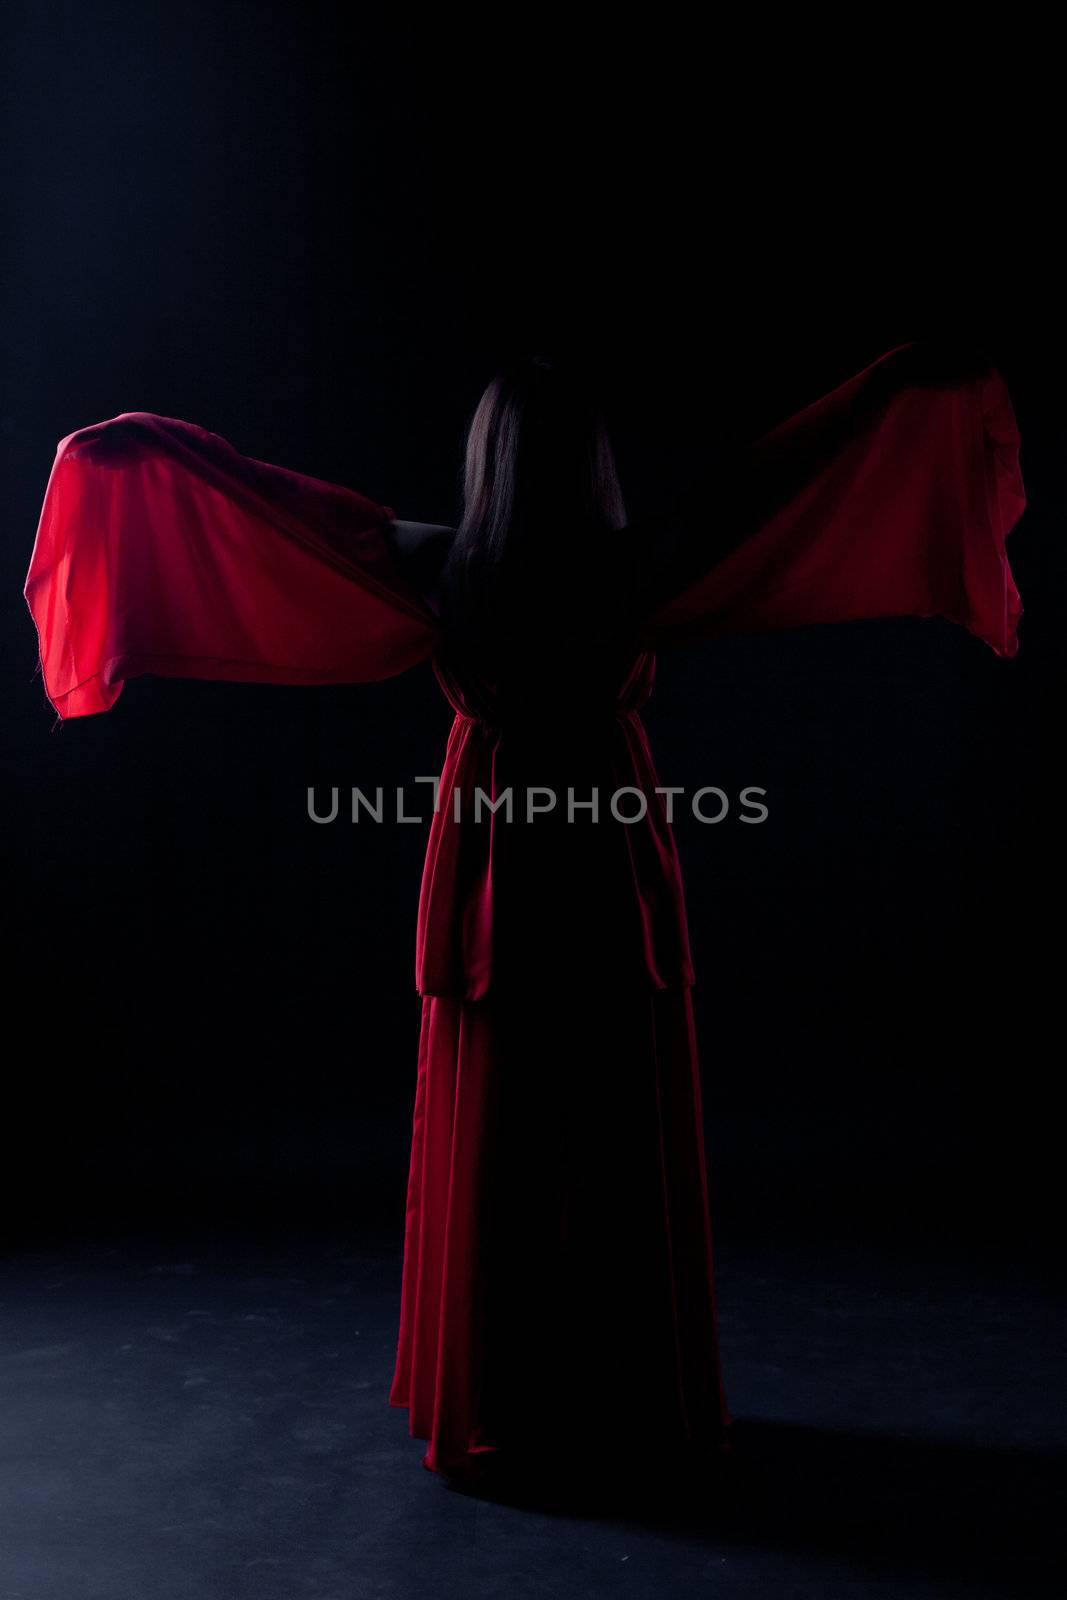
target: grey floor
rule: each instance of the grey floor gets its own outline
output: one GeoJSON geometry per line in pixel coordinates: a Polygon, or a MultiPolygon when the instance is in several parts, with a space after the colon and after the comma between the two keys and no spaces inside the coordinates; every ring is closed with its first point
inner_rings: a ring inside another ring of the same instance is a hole
{"type": "MultiPolygon", "coordinates": [[[[395,1337],[400,1262],[394,1248],[203,1243],[181,1249],[117,1246],[10,1255],[0,1262],[0,1600],[361,1600],[365,1596],[521,1600],[522,1596],[728,1597],[835,1600],[1058,1595],[1065,1590],[1058,1529],[1063,1517],[1063,1366],[1054,1359],[1057,1309],[1027,1271],[836,1250],[718,1246],[720,1312],[729,1401],[737,1419],[737,1450],[723,1479],[679,1493],[573,1496],[528,1489],[490,1498],[457,1491],[421,1467],[422,1444],[408,1436],[406,1413],[385,1404],[395,1337]]],[[[596,1485],[596,1440],[577,1478],[596,1485]]]]}

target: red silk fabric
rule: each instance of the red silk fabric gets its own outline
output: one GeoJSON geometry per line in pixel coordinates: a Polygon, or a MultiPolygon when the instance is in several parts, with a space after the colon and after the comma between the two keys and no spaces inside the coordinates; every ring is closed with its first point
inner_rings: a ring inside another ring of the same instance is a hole
{"type": "MultiPolygon", "coordinates": [[[[25,592],[38,629],[44,686],[61,717],[78,716],[110,708],[128,678],[140,672],[290,683],[375,681],[435,655],[440,683],[457,713],[444,764],[438,813],[431,826],[417,927],[416,980],[420,992],[474,999],[486,994],[500,953],[494,929],[502,901],[520,877],[502,849],[507,837],[491,819],[454,825],[453,794],[499,796],[500,739],[491,684],[461,681],[445,656],[436,618],[395,561],[386,533],[392,512],[351,490],[243,456],[220,437],[187,421],[128,412],[62,439],[48,484],[25,592]]],[[[959,621],[1004,656],[1014,654],[1020,607],[1004,544],[1024,505],[1016,423],[1004,383],[994,369],[957,382],[917,379],[911,346],[902,346],[767,434],[740,457],[722,516],[736,518],[742,538],[729,555],[701,566],[698,538],[686,584],[644,618],[639,655],[616,690],[614,744],[599,768],[606,794],[633,784],[651,796],[658,782],[638,712],[651,684],[652,652],[659,643],[865,617],[941,615],[959,621]]],[[[656,988],[693,980],[680,875],[662,803],[652,802],[647,817],[627,831],[628,916],[636,915],[645,973],[656,988]]],[[[619,536],[619,561],[631,558],[626,538],[619,536]]],[[[720,516],[709,488],[708,518],[720,516]]]]}
{"type": "Polygon", "coordinates": [[[1007,559],[1005,539],[1025,508],[1016,422],[1005,382],[994,368],[957,382],[923,379],[911,346],[901,346],[766,434],[744,454],[731,495],[752,531],[733,552],[704,572],[649,617],[647,636],[658,643],[837,621],[896,616],[941,617],[960,623],[1005,657],[1015,655],[1022,608],[1007,559]]]}
{"type": "MultiPolygon", "coordinates": [[[[465,1475],[487,1457],[551,1459],[579,1436],[627,1459],[726,1446],[730,1422],[719,1369],[699,1081],[689,988],[693,980],[680,869],[641,718],[659,644],[870,616],[943,616],[961,623],[1003,656],[1014,655],[1020,606],[1004,543],[1025,505],[1017,430],[1005,384],[993,369],[960,380],[925,380],[901,346],[743,451],[727,495],[708,487],[706,517],[732,523],[731,553],[702,557],[699,525],[684,536],[685,576],[643,616],[627,661],[599,698],[568,679],[549,616],[529,668],[530,705],[516,721],[493,676],[464,670],[429,605],[411,585],[388,537],[392,511],[348,489],[243,456],[219,436],[181,420],[131,412],[67,435],[57,449],[26,584],[47,695],[62,718],[107,710],[136,673],[288,683],[377,681],[430,658],[455,713],[429,838],[417,920],[416,979],[424,1000],[405,1231],[404,1278],[392,1403],[406,1407],[429,1469],[465,1475]],[[474,820],[467,809],[479,787],[491,801],[527,782],[645,793],[648,811],[633,825],[474,820]]],[[[649,551],[625,529],[604,554],[641,571],[649,551]]]]}
{"type": "MultiPolygon", "coordinates": [[[[458,678],[444,657],[435,662],[439,684],[456,711],[440,778],[438,809],[431,822],[417,918],[416,983],[419,993],[477,1000],[517,974],[550,983],[576,964],[592,976],[595,970],[628,974],[659,989],[694,982],[680,867],[640,709],[651,693],[655,659],[648,651],[637,657],[598,729],[585,724],[582,754],[569,747],[556,762],[528,755],[534,731],[510,727],[506,712],[492,707],[490,686],[458,678]],[[647,813],[638,821],[626,826],[610,819],[609,799],[620,790],[637,788],[648,798],[647,813]],[[526,779],[552,788],[561,798],[551,817],[522,821],[526,779]],[[567,787],[581,800],[599,790],[601,820],[564,822],[567,787]],[[479,791],[496,805],[509,789],[514,797],[514,821],[474,808],[479,791]]],[[[542,743],[557,734],[550,721],[547,733],[537,730],[542,743]]]]}
{"type": "Polygon", "coordinates": [[[352,490],[243,456],[219,436],[189,422],[137,411],[81,429],[59,441],[24,592],[38,630],[41,666],[48,697],[64,719],[111,708],[128,678],[141,674],[298,684],[377,680],[397,673],[429,655],[435,643],[434,617],[398,578],[383,531],[393,513],[352,490]]]}
{"type": "Polygon", "coordinates": [[[475,1476],[490,1457],[542,1468],[548,1481],[570,1463],[597,1474],[611,1464],[634,1471],[642,1460],[660,1473],[679,1461],[708,1461],[728,1446],[731,1422],[720,1366],[700,1082],[690,990],[615,985],[608,993],[581,983],[552,996],[493,997],[473,1003],[432,996],[424,1000],[407,1201],[400,1332],[389,1402],[408,1408],[411,1434],[429,1442],[423,1465],[457,1477],[475,1476]]]}

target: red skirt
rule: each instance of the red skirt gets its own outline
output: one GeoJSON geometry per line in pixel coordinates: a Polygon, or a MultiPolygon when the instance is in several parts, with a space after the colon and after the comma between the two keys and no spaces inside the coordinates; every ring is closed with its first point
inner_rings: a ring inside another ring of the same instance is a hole
{"type": "Polygon", "coordinates": [[[389,1403],[409,1409],[410,1434],[428,1441],[423,1466],[453,1478],[477,1477],[489,1464],[520,1467],[578,1456],[622,1465],[716,1455],[729,1445],[730,1425],[719,1360],[700,1085],[690,990],[615,984],[589,992],[499,993],[475,1002],[427,995],[423,1007],[407,1204],[399,1338],[389,1403]]]}

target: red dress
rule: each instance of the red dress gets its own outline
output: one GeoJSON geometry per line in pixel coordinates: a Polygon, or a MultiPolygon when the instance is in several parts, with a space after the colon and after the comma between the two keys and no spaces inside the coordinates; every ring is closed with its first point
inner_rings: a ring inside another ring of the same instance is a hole
{"type": "MultiPolygon", "coordinates": [[[[1001,655],[1014,655],[1020,606],[1004,542],[1025,506],[1015,416],[998,372],[931,380],[903,345],[748,447],[722,497],[735,534],[727,554],[691,526],[670,593],[654,589],[627,651],[544,635],[517,641],[511,663],[471,662],[409,579],[388,535],[393,512],[348,489],[248,458],[202,427],[149,413],[127,413],[68,435],[58,446],[26,585],[48,697],[62,718],[107,710],[136,673],[291,683],[376,681],[430,658],[455,713],[430,832],[417,920],[416,983],[424,998],[407,1203],[400,1329],[390,1401],[406,1408],[430,1469],[463,1476],[488,1456],[519,1462],[592,1448],[617,1460],[713,1453],[728,1444],[730,1421],[719,1364],[700,1090],[690,991],[693,980],[679,863],[639,711],[650,690],[657,645],[718,635],[869,617],[941,615],[963,624],[1001,655]],[[582,800],[628,790],[630,823],[566,824],[559,811],[531,823],[472,805],[478,788],[497,807],[533,783],[582,800]]],[[[603,554],[642,583],[637,543],[623,529],[603,554]]]]}

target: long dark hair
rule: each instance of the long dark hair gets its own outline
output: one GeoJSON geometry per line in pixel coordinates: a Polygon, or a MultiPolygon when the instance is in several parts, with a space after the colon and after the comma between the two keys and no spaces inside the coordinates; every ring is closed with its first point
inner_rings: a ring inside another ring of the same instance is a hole
{"type": "Polygon", "coordinates": [[[625,507],[604,413],[587,375],[542,356],[510,363],[499,371],[482,394],[468,428],[463,475],[463,514],[450,548],[443,589],[447,615],[455,622],[472,623],[494,611],[502,621],[520,595],[550,579],[562,593],[597,537],[625,525],[625,507]]]}

